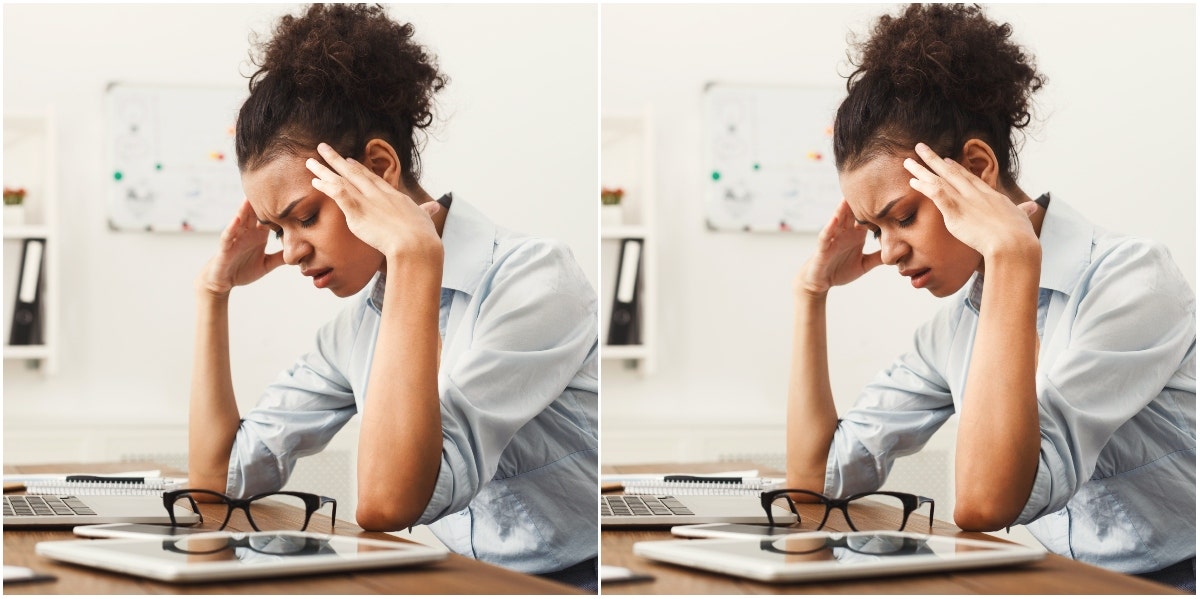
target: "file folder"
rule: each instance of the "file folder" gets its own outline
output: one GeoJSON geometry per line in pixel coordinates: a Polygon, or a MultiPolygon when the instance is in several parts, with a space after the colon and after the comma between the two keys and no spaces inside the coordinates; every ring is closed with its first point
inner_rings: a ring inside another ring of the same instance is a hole
{"type": "Polygon", "coordinates": [[[9,340],[9,345],[33,345],[41,343],[41,314],[40,309],[42,280],[42,269],[45,241],[41,239],[26,239],[23,246],[20,272],[9,340]]]}
{"type": "Polygon", "coordinates": [[[642,239],[622,239],[621,244],[617,280],[612,307],[612,314],[610,319],[607,345],[637,345],[640,341],[640,316],[639,311],[640,295],[639,288],[642,239]]]}

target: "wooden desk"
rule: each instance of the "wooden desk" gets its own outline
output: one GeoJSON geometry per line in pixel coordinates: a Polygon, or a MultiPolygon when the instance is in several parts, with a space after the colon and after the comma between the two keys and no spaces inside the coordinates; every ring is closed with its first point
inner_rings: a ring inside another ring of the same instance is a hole
{"type": "MultiPolygon", "coordinates": [[[[601,564],[625,567],[654,577],[651,581],[602,583],[602,594],[843,594],[875,595],[885,593],[922,594],[968,594],[991,593],[1014,594],[1152,594],[1179,593],[1174,588],[1092,566],[1053,554],[1030,565],[907,576],[895,576],[857,580],[783,584],[763,583],[654,561],[633,555],[633,544],[642,541],[675,539],[668,530],[601,529],[601,564]]],[[[666,473],[671,472],[711,472],[762,469],[753,464],[724,463],[720,464],[664,464],[603,467],[604,474],[666,473]]],[[[1006,542],[984,533],[969,533],[937,518],[932,528],[928,526],[927,506],[911,515],[906,531],[1006,542]]],[[[826,526],[826,530],[849,531],[839,512],[833,512],[826,526]]],[[[819,504],[799,506],[803,518],[812,510],[819,521],[824,509],[819,504]]],[[[855,518],[859,528],[868,529],[855,518]]]]}
{"type": "MultiPolygon", "coordinates": [[[[69,530],[4,530],[4,565],[26,566],[37,572],[57,576],[57,581],[4,584],[4,594],[279,594],[283,593],[302,594],[580,594],[579,589],[538,577],[515,572],[452,553],[447,559],[424,566],[270,579],[205,583],[171,584],[57,562],[35,554],[35,544],[40,541],[78,538],[69,530]]],[[[5,467],[5,473],[64,472],[112,472],[157,469],[155,465],[139,464],[99,465],[61,464],[35,466],[5,467]]],[[[279,506],[266,523],[256,509],[256,521],[262,529],[289,527],[303,519],[303,511],[279,506]]],[[[338,519],[335,532],[340,535],[404,542],[411,542],[383,533],[366,532],[354,524],[338,519]]],[[[201,505],[205,527],[218,527],[227,509],[222,504],[201,505]]],[[[315,514],[308,530],[330,533],[327,519],[315,514]]],[[[248,531],[253,529],[236,513],[227,530],[248,531]]]]}

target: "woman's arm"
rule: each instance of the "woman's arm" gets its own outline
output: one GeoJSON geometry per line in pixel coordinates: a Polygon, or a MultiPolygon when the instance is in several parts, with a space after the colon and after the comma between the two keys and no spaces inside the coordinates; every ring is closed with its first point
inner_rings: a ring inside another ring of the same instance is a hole
{"type": "Polygon", "coordinates": [[[206,291],[197,290],[197,320],[189,415],[189,441],[188,468],[189,486],[225,492],[230,454],[239,423],[239,414],[232,385],[229,352],[228,321],[228,296],[218,297],[206,291]]]}
{"type": "Polygon", "coordinates": [[[222,492],[226,490],[229,460],[240,419],[233,389],[229,355],[228,300],[232,287],[252,283],[284,262],[281,253],[265,254],[264,250],[269,232],[258,224],[248,201],[244,201],[220,238],[217,254],[210,259],[196,281],[197,303],[197,318],[189,416],[188,476],[190,486],[222,492]]]}
{"type": "Polygon", "coordinates": [[[311,158],[306,164],[317,177],[312,185],[336,201],[346,217],[347,225],[356,236],[383,253],[386,263],[385,296],[364,406],[364,416],[359,438],[357,523],[365,529],[386,531],[404,528],[416,522],[432,497],[440,465],[442,427],[437,378],[439,349],[438,318],[444,250],[431,216],[439,207],[434,201],[420,207],[362,164],[342,157],[325,143],[317,147],[328,168],[311,158]]]}
{"type": "Polygon", "coordinates": [[[844,200],[818,236],[816,253],[804,265],[794,281],[795,310],[794,317],[793,351],[789,386],[787,418],[787,485],[823,493],[828,453],[838,422],[829,379],[826,330],[826,298],[831,287],[851,282],[881,263],[881,253],[862,254],[866,231],[856,225],[848,204],[844,200]]]}
{"type": "Polygon", "coordinates": [[[942,159],[921,143],[915,149],[929,168],[907,159],[905,165],[914,176],[912,187],[929,197],[939,208],[951,233],[981,254],[985,270],[979,320],[962,405],[956,443],[955,521],[964,530],[996,530],[1012,523],[1018,517],[1032,490],[1038,464],[1040,437],[1035,379],[1037,346],[1036,315],[1042,249],[1026,212],[959,163],[942,159]]]}
{"type": "Polygon", "coordinates": [[[437,379],[439,347],[438,316],[441,281],[441,248],[439,244],[420,260],[410,256],[398,256],[387,259],[387,278],[381,321],[369,380],[359,444],[358,465],[358,503],[357,522],[367,530],[396,530],[412,525],[422,514],[433,492],[439,469],[442,444],[442,428],[437,379]]]}
{"type": "Polygon", "coordinates": [[[825,471],[828,453],[837,424],[837,415],[829,380],[826,335],[826,296],[816,297],[797,291],[795,303],[793,350],[788,397],[787,422],[787,487],[806,489],[822,493],[825,485],[825,471]]]}

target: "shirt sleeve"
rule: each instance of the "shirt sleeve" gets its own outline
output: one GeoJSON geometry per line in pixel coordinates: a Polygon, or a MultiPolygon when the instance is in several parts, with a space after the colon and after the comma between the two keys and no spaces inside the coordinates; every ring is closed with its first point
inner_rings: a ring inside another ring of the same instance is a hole
{"type": "MultiPolygon", "coordinates": [[[[558,399],[579,372],[589,354],[596,351],[598,341],[596,294],[565,245],[547,240],[529,240],[499,258],[476,290],[478,312],[464,315],[459,327],[471,327],[470,346],[441,372],[443,445],[440,470],[434,492],[418,523],[423,525],[464,509],[484,485],[496,475],[502,453],[520,429],[558,399]]],[[[538,445],[554,447],[555,438],[536,439],[538,445]]]]}
{"type": "Polygon", "coordinates": [[[935,352],[947,350],[953,330],[954,314],[963,305],[960,300],[954,308],[944,308],[914,333],[914,348],[902,356],[862,391],[854,407],[840,418],[828,455],[824,494],[830,497],[845,497],[853,494],[879,490],[897,458],[917,452],[954,412],[952,396],[944,376],[934,365],[942,363],[935,352]]]}
{"type": "Polygon", "coordinates": [[[281,374],[264,392],[255,408],[243,416],[231,453],[226,492],[233,497],[245,497],[260,493],[278,491],[287,482],[298,458],[319,453],[357,411],[352,390],[339,365],[340,353],[348,351],[356,328],[353,322],[361,317],[361,307],[345,310],[318,331],[316,349],[299,358],[293,366],[281,374]]]}
{"type": "Polygon", "coordinates": [[[1068,302],[1054,335],[1067,335],[1065,346],[1052,363],[1039,366],[1037,382],[1041,436],[1038,470],[1032,492],[1015,524],[1024,524],[1063,508],[1079,488],[1094,475],[1100,453],[1117,429],[1145,408],[1163,391],[1195,344],[1195,295],[1163,245],[1151,242],[1128,239],[1095,260],[1082,277],[1077,297],[1068,302]]]}

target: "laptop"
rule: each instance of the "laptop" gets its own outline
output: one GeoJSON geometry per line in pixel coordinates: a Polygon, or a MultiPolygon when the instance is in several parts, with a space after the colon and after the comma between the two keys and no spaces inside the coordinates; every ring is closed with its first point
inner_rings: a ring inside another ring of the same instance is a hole
{"type": "MultiPolygon", "coordinates": [[[[119,523],[169,524],[171,520],[163,505],[161,496],[154,495],[4,495],[3,529],[32,528],[63,528],[81,525],[119,523]]],[[[200,521],[199,515],[176,505],[175,512],[177,524],[194,524],[200,521]]]]}
{"type": "MultiPolygon", "coordinates": [[[[620,494],[616,495],[601,495],[601,527],[669,527],[677,525],[715,523],[767,524],[769,521],[757,495],[647,495],[620,494]]],[[[787,524],[795,521],[795,515],[786,510],[773,506],[776,524],[787,524]]]]}

